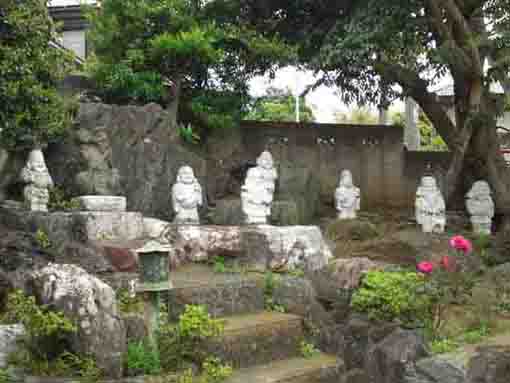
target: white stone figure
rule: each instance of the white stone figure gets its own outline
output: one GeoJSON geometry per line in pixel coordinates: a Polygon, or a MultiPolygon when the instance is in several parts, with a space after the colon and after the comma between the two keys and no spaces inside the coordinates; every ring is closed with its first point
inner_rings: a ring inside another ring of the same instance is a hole
{"type": "Polygon", "coordinates": [[[35,149],[30,152],[27,163],[23,169],[21,175],[21,179],[26,185],[24,188],[24,196],[26,207],[31,211],[39,211],[46,212],[48,211],[49,193],[48,189],[54,186],[53,181],[46,166],[43,154],[40,149],[35,149]]]}
{"type": "Polygon", "coordinates": [[[417,223],[422,226],[422,231],[425,233],[443,233],[446,225],[446,208],[445,201],[441,192],[437,186],[437,183],[435,178],[431,176],[424,176],[418,189],[416,194],[415,209],[417,223]]]}
{"type": "Polygon", "coordinates": [[[480,234],[491,234],[492,220],[495,213],[495,208],[493,200],[491,196],[491,190],[489,184],[485,181],[476,181],[471,189],[466,196],[466,206],[471,218],[472,227],[474,232],[480,234]]]}
{"type": "Polygon", "coordinates": [[[352,173],[348,170],[343,170],[340,177],[339,185],[335,193],[336,208],[338,212],[338,219],[342,220],[353,219],[357,219],[357,213],[360,209],[360,189],[353,184],[352,173]]]}
{"type": "Polygon", "coordinates": [[[176,182],[173,186],[172,191],[172,201],[174,210],[176,214],[174,222],[180,224],[199,224],[198,207],[202,206],[203,202],[202,195],[202,189],[194,174],[193,169],[188,166],[184,166],[179,169],[176,182]]]}
{"type": "Polygon", "coordinates": [[[272,155],[268,151],[264,151],[257,159],[257,166],[248,170],[246,180],[241,190],[242,208],[245,218],[245,224],[266,224],[269,216],[271,215],[271,207],[273,200],[275,188],[275,184],[277,177],[277,172],[274,166],[272,155]]]}

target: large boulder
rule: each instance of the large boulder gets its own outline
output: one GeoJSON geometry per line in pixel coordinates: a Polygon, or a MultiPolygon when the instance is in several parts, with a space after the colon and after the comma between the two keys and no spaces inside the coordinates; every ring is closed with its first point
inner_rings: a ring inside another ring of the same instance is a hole
{"type": "Polygon", "coordinates": [[[146,246],[163,251],[170,251],[171,262],[174,267],[187,262],[212,260],[216,256],[224,256],[234,258],[242,265],[253,269],[264,271],[268,269],[279,271],[291,270],[300,267],[307,270],[317,270],[325,266],[331,257],[331,252],[318,227],[308,226],[277,227],[268,225],[240,226],[209,226],[173,225],[154,219],[144,219],[145,236],[151,241],[146,246]]]}
{"type": "Polygon", "coordinates": [[[0,325],[0,369],[6,368],[9,354],[13,353],[17,350],[17,346],[18,342],[25,334],[25,330],[22,324],[14,324],[12,325],[0,325]]]}
{"type": "Polygon", "coordinates": [[[365,356],[365,368],[373,383],[400,383],[404,381],[406,369],[409,363],[413,363],[422,358],[428,356],[426,345],[423,338],[414,331],[397,329],[377,343],[369,347],[365,356]]]}
{"type": "Polygon", "coordinates": [[[492,346],[482,347],[477,350],[477,354],[470,360],[468,368],[467,383],[506,383],[509,381],[510,371],[510,346],[506,345],[507,346],[492,346]]]}
{"type": "Polygon", "coordinates": [[[112,288],[100,280],[74,265],[51,264],[33,273],[27,287],[30,292],[35,295],[39,303],[47,305],[52,308],[62,312],[76,323],[78,329],[71,342],[73,351],[81,355],[92,355],[101,369],[109,376],[116,378],[122,376],[122,355],[125,350],[126,342],[126,333],[124,324],[118,311],[115,294],[112,288]]]}
{"type": "Polygon", "coordinates": [[[403,381],[405,383],[465,383],[466,370],[461,356],[454,354],[445,354],[421,359],[415,363],[411,363],[406,366],[406,375],[403,381]]]}
{"type": "Polygon", "coordinates": [[[330,272],[332,281],[337,288],[350,290],[358,288],[364,275],[370,271],[375,271],[384,269],[385,265],[381,263],[373,261],[367,258],[343,258],[341,259],[336,259],[329,264],[327,268],[330,272]]]}

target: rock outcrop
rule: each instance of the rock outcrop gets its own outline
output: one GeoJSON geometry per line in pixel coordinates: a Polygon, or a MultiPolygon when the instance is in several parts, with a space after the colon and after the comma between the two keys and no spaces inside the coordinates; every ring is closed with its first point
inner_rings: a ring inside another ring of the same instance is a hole
{"type": "Polygon", "coordinates": [[[73,351],[81,355],[92,355],[101,369],[109,376],[116,378],[122,376],[122,355],[125,350],[126,342],[126,333],[124,324],[119,315],[114,291],[105,283],[76,266],[68,265],[50,264],[44,268],[33,273],[27,287],[36,297],[39,302],[62,312],[68,317],[74,320],[78,329],[71,342],[73,351]]]}
{"type": "Polygon", "coordinates": [[[331,252],[318,227],[308,226],[277,227],[268,225],[240,226],[212,226],[172,225],[165,222],[153,219],[144,219],[145,236],[153,240],[145,245],[151,246],[162,251],[170,251],[171,262],[174,267],[192,261],[204,261],[212,259],[216,256],[222,256],[236,258],[243,266],[262,271],[269,269],[280,271],[302,268],[308,270],[317,270],[325,266],[331,257],[331,252]]]}

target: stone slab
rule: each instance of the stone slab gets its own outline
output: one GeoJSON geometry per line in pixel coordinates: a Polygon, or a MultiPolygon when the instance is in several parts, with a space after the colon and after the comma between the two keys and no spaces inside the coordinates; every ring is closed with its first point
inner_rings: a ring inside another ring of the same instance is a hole
{"type": "Polygon", "coordinates": [[[16,324],[12,325],[0,325],[0,368],[7,368],[7,359],[10,354],[16,351],[17,347],[17,341],[25,334],[25,330],[22,324],[16,324]]]}
{"type": "Polygon", "coordinates": [[[127,200],[125,197],[117,196],[82,196],[75,199],[79,204],[81,210],[85,211],[102,212],[125,212],[127,207],[127,200]]]}

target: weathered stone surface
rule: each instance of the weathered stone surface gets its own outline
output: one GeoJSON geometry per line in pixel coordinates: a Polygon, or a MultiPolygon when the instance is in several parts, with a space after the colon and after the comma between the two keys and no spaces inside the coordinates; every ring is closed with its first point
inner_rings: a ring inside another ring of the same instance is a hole
{"type": "Polygon", "coordinates": [[[469,362],[467,377],[466,383],[507,383],[509,379],[510,365],[510,346],[488,346],[479,348],[476,355],[469,362]]]}
{"type": "Polygon", "coordinates": [[[17,343],[25,334],[25,330],[22,324],[16,324],[12,325],[0,325],[0,368],[7,368],[7,361],[9,354],[14,353],[17,348],[17,343]]]}
{"type": "Polygon", "coordinates": [[[397,329],[377,343],[369,348],[365,356],[365,368],[373,383],[395,383],[402,382],[404,378],[407,365],[416,361],[428,355],[424,340],[416,332],[407,330],[397,329]]]}
{"type": "Polygon", "coordinates": [[[278,175],[273,163],[272,154],[265,150],[257,159],[257,166],[248,170],[245,182],[241,189],[242,210],[244,214],[245,223],[250,224],[266,224],[269,216],[271,215],[271,208],[274,196],[275,184],[278,175]]]}
{"type": "Polygon", "coordinates": [[[419,360],[414,364],[411,363],[406,366],[406,375],[403,380],[403,383],[465,383],[465,367],[458,361],[456,359],[455,355],[449,354],[445,354],[419,360]]]}
{"type": "Polygon", "coordinates": [[[329,264],[327,268],[331,275],[333,281],[337,288],[350,290],[358,288],[363,277],[367,272],[384,269],[385,265],[371,260],[367,258],[345,258],[343,259],[335,259],[329,264]]]}
{"type": "Polygon", "coordinates": [[[178,172],[176,182],[172,188],[172,203],[175,214],[174,222],[180,224],[200,224],[198,210],[203,204],[202,189],[194,174],[193,169],[188,166],[182,166],[178,172]]]}
{"type": "Polygon", "coordinates": [[[439,233],[444,233],[446,222],[446,205],[442,194],[437,185],[436,179],[431,176],[423,177],[416,193],[415,209],[417,223],[421,226],[424,233],[430,233],[434,232],[439,233]]]}
{"type": "Polygon", "coordinates": [[[300,225],[301,221],[299,209],[295,201],[284,200],[286,201],[274,201],[271,214],[271,223],[278,226],[289,226],[300,225]]]}
{"type": "Polygon", "coordinates": [[[57,185],[64,185],[74,195],[122,195],[127,197],[129,211],[141,211],[147,215],[172,220],[173,216],[170,192],[172,182],[176,177],[179,167],[187,164],[192,166],[199,180],[204,181],[206,172],[206,162],[199,154],[183,145],[177,131],[171,124],[172,116],[159,105],[151,104],[141,107],[108,105],[96,103],[81,103],[74,128],[66,141],[51,145],[45,153],[49,169],[57,185]]]}
{"type": "Polygon", "coordinates": [[[357,219],[357,211],[360,210],[360,189],[353,184],[352,173],[348,170],[343,170],[340,179],[338,187],[335,192],[336,209],[338,213],[338,219],[342,220],[351,219],[357,219]]]}
{"type": "Polygon", "coordinates": [[[360,369],[355,369],[350,371],[348,371],[343,377],[344,381],[343,379],[342,383],[372,383],[365,371],[364,371],[360,369]]]}
{"type": "Polygon", "coordinates": [[[128,241],[142,238],[144,231],[143,217],[141,213],[133,212],[75,212],[67,213],[59,212],[50,214],[34,212],[27,213],[11,210],[3,210],[0,216],[5,225],[11,228],[33,232],[39,229],[44,231],[52,242],[57,243],[64,241],[76,241],[85,242],[89,240],[123,240],[128,241]]]}
{"type": "Polygon", "coordinates": [[[171,262],[174,266],[192,261],[204,261],[219,255],[229,257],[237,257],[243,265],[264,271],[269,268],[276,270],[287,270],[302,267],[308,270],[316,270],[325,266],[331,257],[331,252],[326,244],[318,227],[310,226],[278,227],[266,225],[250,226],[223,226],[165,225],[163,221],[153,220],[146,220],[144,225],[147,237],[152,238],[154,248],[160,247],[162,251],[172,251],[171,262]]]}
{"type": "Polygon", "coordinates": [[[123,314],[122,316],[126,329],[126,339],[128,343],[133,342],[138,343],[144,341],[148,335],[148,332],[145,323],[143,315],[132,313],[128,314],[123,314]]]}
{"type": "Polygon", "coordinates": [[[495,206],[491,194],[491,190],[489,184],[485,181],[476,181],[471,189],[466,196],[466,207],[471,217],[471,221],[474,233],[491,235],[492,231],[492,222],[495,212],[495,206]]]}
{"type": "MultiPolygon", "coordinates": [[[[231,199],[218,200],[213,208],[211,208],[211,211],[208,215],[208,220],[210,224],[217,225],[239,225],[243,224],[243,216],[241,202],[240,198],[229,198],[231,199]]],[[[273,206],[273,213],[275,209],[275,206],[273,206]]]]}
{"type": "Polygon", "coordinates": [[[87,211],[102,212],[126,212],[127,200],[125,197],[115,196],[82,196],[75,199],[79,204],[81,210],[87,211]]]}
{"type": "Polygon", "coordinates": [[[27,286],[40,302],[61,311],[76,322],[78,330],[72,340],[73,351],[83,355],[94,355],[99,367],[103,369],[107,376],[118,377],[122,376],[122,354],[125,350],[126,342],[126,332],[124,324],[118,313],[115,294],[111,287],[95,277],[88,274],[82,269],[73,265],[63,265],[51,264],[46,267],[33,273],[32,277],[27,286]]]}

